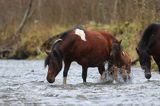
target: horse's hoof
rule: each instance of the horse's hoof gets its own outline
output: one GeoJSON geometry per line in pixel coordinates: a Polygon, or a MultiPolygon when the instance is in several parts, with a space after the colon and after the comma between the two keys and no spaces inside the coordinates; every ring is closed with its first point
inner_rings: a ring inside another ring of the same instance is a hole
{"type": "Polygon", "coordinates": [[[101,79],[103,79],[103,81],[106,77],[106,73],[104,71],[102,75],[101,74],[101,79]]]}
{"type": "Polygon", "coordinates": [[[68,83],[64,82],[62,83],[65,85],[68,83]]]}
{"type": "Polygon", "coordinates": [[[88,82],[83,82],[84,85],[88,84],[86,83],[88,82]]]}
{"type": "Polygon", "coordinates": [[[101,76],[100,79],[100,81],[104,81],[105,79],[105,77],[101,76]]]}
{"type": "Polygon", "coordinates": [[[128,79],[130,80],[131,79],[131,75],[128,75],[128,79]]]}
{"type": "Polygon", "coordinates": [[[117,84],[117,80],[116,82],[114,79],[113,84],[117,84]]]}
{"type": "Polygon", "coordinates": [[[125,78],[127,77],[123,78],[124,82],[127,82],[127,78],[125,78]]]}
{"type": "Polygon", "coordinates": [[[64,77],[63,80],[63,84],[67,84],[67,77],[64,77]]]}

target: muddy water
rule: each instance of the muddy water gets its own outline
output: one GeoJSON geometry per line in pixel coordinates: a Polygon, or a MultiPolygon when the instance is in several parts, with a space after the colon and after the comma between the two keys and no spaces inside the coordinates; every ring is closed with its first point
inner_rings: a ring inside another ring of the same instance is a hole
{"type": "Polygon", "coordinates": [[[92,68],[88,70],[88,75],[87,84],[82,84],[81,71],[81,67],[74,62],[71,67],[69,73],[68,82],[67,86],[62,84],[63,79],[62,78],[62,72],[57,76],[55,84],[50,84],[46,81],[46,77],[47,69],[44,68],[43,61],[27,61],[5,60],[0,60],[0,105],[19,106],[27,105],[32,106],[58,105],[79,106],[83,105],[98,106],[126,105],[126,106],[130,105],[137,106],[142,105],[146,106],[155,105],[160,105],[160,75],[155,72],[152,73],[152,77],[150,81],[148,81],[144,78],[143,71],[139,68],[132,68],[132,81],[127,83],[120,83],[114,84],[110,82],[106,81],[102,82],[99,81],[99,75],[97,69],[92,68]]]}

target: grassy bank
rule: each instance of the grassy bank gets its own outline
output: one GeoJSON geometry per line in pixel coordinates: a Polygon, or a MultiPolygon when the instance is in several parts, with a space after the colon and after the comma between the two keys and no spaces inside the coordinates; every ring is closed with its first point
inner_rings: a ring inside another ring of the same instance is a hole
{"type": "MultiPolygon", "coordinates": [[[[44,24],[44,25],[36,23],[29,25],[26,27],[21,35],[21,41],[19,50],[22,51],[26,51],[23,53],[27,53],[29,55],[29,59],[42,59],[45,57],[45,53],[42,51],[41,50],[41,46],[47,39],[60,33],[64,31],[73,27],[75,26],[73,25],[67,26],[61,25],[57,25],[49,26],[44,24]]],[[[116,38],[120,40],[122,39],[122,44],[124,51],[126,51],[129,53],[133,60],[137,57],[135,50],[137,43],[138,42],[140,37],[140,33],[142,30],[142,25],[137,23],[127,23],[129,22],[113,24],[109,25],[92,22],[89,23],[82,26],[85,27],[83,28],[90,30],[103,30],[111,32],[116,38]]],[[[7,28],[9,29],[2,33],[4,34],[0,40],[0,42],[3,42],[13,34],[10,33],[14,32],[16,26],[12,28],[7,28]]],[[[19,52],[15,52],[15,55],[20,55],[19,52]]]]}
{"type": "Polygon", "coordinates": [[[90,28],[88,29],[97,30],[103,30],[111,32],[118,40],[122,40],[122,44],[123,48],[124,51],[128,52],[128,53],[131,57],[133,61],[136,57],[137,59],[137,55],[135,49],[141,36],[142,29],[142,25],[138,23],[130,23],[126,22],[124,23],[120,23],[108,25],[98,24],[94,23],[90,23],[90,24],[86,26],[90,28]]]}
{"type": "MultiPolygon", "coordinates": [[[[56,25],[50,26],[37,24],[33,24],[31,25],[26,27],[22,34],[21,33],[21,38],[20,49],[19,47],[20,52],[15,52],[14,55],[22,57],[20,56],[22,55],[21,52],[22,52],[28,55],[27,59],[43,59],[46,57],[46,53],[42,50],[41,51],[41,46],[47,39],[52,37],[60,33],[73,27],[75,26],[73,25],[68,26],[60,25],[56,25]]],[[[122,42],[123,50],[127,52],[130,56],[132,60],[136,59],[137,58],[137,54],[135,49],[140,39],[144,28],[143,27],[140,23],[128,23],[130,22],[111,24],[109,25],[92,22],[89,23],[82,26],[88,30],[93,30],[97,31],[98,30],[102,30],[107,31],[113,34],[118,40],[122,40],[122,42]]],[[[2,33],[3,35],[0,40],[0,42],[4,43],[6,39],[10,37],[9,35],[13,35],[11,33],[17,28],[13,27],[15,28],[10,28],[2,33]]],[[[152,65],[155,70],[157,68],[154,62],[151,63],[154,65],[152,65]]]]}

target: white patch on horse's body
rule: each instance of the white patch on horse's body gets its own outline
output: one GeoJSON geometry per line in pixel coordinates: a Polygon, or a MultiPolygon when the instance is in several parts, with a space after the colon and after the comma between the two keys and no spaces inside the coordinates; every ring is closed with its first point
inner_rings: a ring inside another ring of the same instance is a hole
{"type": "Polygon", "coordinates": [[[79,29],[75,29],[75,34],[79,36],[83,41],[86,41],[86,36],[83,30],[79,29]]]}

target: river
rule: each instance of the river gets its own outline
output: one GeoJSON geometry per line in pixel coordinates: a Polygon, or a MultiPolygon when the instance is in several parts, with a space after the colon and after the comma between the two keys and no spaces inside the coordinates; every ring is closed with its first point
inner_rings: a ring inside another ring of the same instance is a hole
{"type": "Polygon", "coordinates": [[[0,105],[9,106],[37,106],[54,105],[59,106],[63,105],[72,106],[88,106],[86,105],[95,106],[116,106],[114,105],[123,106],[149,106],[160,105],[160,75],[156,72],[152,72],[152,77],[149,81],[145,79],[143,70],[140,68],[132,67],[132,81],[125,83],[120,82],[116,84],[111,83],[113,82],[107,81],[101,82],[99,79],[99,74],[96,68],[90,68],[88,71],[87,83],[85,84],[82,83],[81,72],[81,67],[74,62],[70,68],[68,75],[67,85],[63,85],[62,80],[63,82],[62,71],[58,75],[54,84],[49,84],[46,80],[47,68],[44,68],[44,62],[41,60],[34,61],[32,60],[0,60],[0,105]]]}

